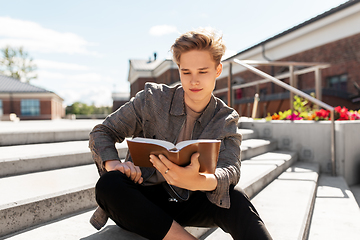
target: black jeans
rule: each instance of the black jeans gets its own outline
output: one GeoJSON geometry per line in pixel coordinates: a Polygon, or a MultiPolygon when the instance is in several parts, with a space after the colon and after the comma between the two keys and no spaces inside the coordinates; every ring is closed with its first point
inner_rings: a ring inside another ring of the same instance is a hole
{"type": "Polygon", "coordinates": [[[180,202],[173,202],[168,200],[169,196],[161,184],[152,186],[143,186],[135,183],[119,171],[112,171],[103,175],[99,180],[96,186],[96,199],[100,207],[105,210],[115,223],[123,228],[149,239],[162,239],[166,235],[174,220],[183,226],[212,227],[218,226],[226,232],[230,233],[233,238],[237,240],[259,239],[272,239],[255,209],[248,198],[241,190],[236,187],[230,187],[230,193],[231,205],[230,209],[221,208],[210,202],[207,198],[205,193],[200,191],[194,192],[188,201],[180,202]]]}

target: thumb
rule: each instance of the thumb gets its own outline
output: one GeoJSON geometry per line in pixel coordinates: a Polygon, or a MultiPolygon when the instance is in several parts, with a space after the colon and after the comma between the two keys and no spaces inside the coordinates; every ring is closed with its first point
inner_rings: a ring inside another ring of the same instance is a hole
{"type": "Polygon", "coordinates": [[[189,164],[197,168],[198,170],[200,167],[199,159],[198,159],[200,155],[199,153],[194,153],[191,157],[191,164],[189,164]]]}

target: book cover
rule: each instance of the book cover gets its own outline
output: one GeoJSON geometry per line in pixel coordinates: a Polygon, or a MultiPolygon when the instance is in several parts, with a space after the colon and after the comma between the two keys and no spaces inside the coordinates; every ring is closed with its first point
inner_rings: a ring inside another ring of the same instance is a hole
{"type": "Polygon", "coordinates": [[[152,163],[149,160],[151,154],[156,155],[162,154],[174,163],[180,166],[185,166],[190,163],[192,154],[199,152],[200,154],[199,158],[200,168],[200,172],[207,173],[214,173],[216,168],[220,148],[221,142],[220,140],[203,139],[182,141],[175,145],[167,141],[155,139],[141,138],[138,137],[133,139],[128,139],[127,142],[131,157],[135,165],[143,167],[153,167],[152,163]]]}

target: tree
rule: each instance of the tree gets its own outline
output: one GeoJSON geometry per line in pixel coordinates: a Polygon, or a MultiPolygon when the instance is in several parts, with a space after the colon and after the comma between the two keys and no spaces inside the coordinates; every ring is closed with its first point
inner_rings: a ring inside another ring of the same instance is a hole
{"type": "Polygon", "coordinates": [[[94,104],[90,105],[88,105],[84,103],[78,102],[76,102],[71,105],[66,107],[66,114],[84,115],[101,114],[108,114],[110,113],[112,108],[107,106],[100,107],[96,107],[94,104]]]}
{"type": "Polygon", "coordinates": [[[1,50],[3,56],[0,59],[0,72],[5,75],[15,78],[21,81],[28,82],[32,79],[37,78],[37,75],[33,73],[38,67],[33,63],[33,59],[28,56],[28,53],[23,50],[23,47],[16,48],[12,48],[8,46],[1,50]]]}

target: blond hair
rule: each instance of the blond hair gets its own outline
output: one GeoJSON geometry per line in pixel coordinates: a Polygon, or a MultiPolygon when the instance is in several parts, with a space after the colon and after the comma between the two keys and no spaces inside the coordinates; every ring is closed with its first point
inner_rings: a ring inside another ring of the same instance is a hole
{"type": "Polygon", "coordinates": [[[171,51],[173,55],[173,59],[175,63],[179,66],[181,54],[185,53],[192,50],[202,50],[209,51],[215,63],[215,67],[219,65],[222,57],[225,53],[226,47],[222,38],[222,36],[219,36],[214,29],[202,28],[187,32],[178,37],[175,42],[171,47],[171,51]]]}

